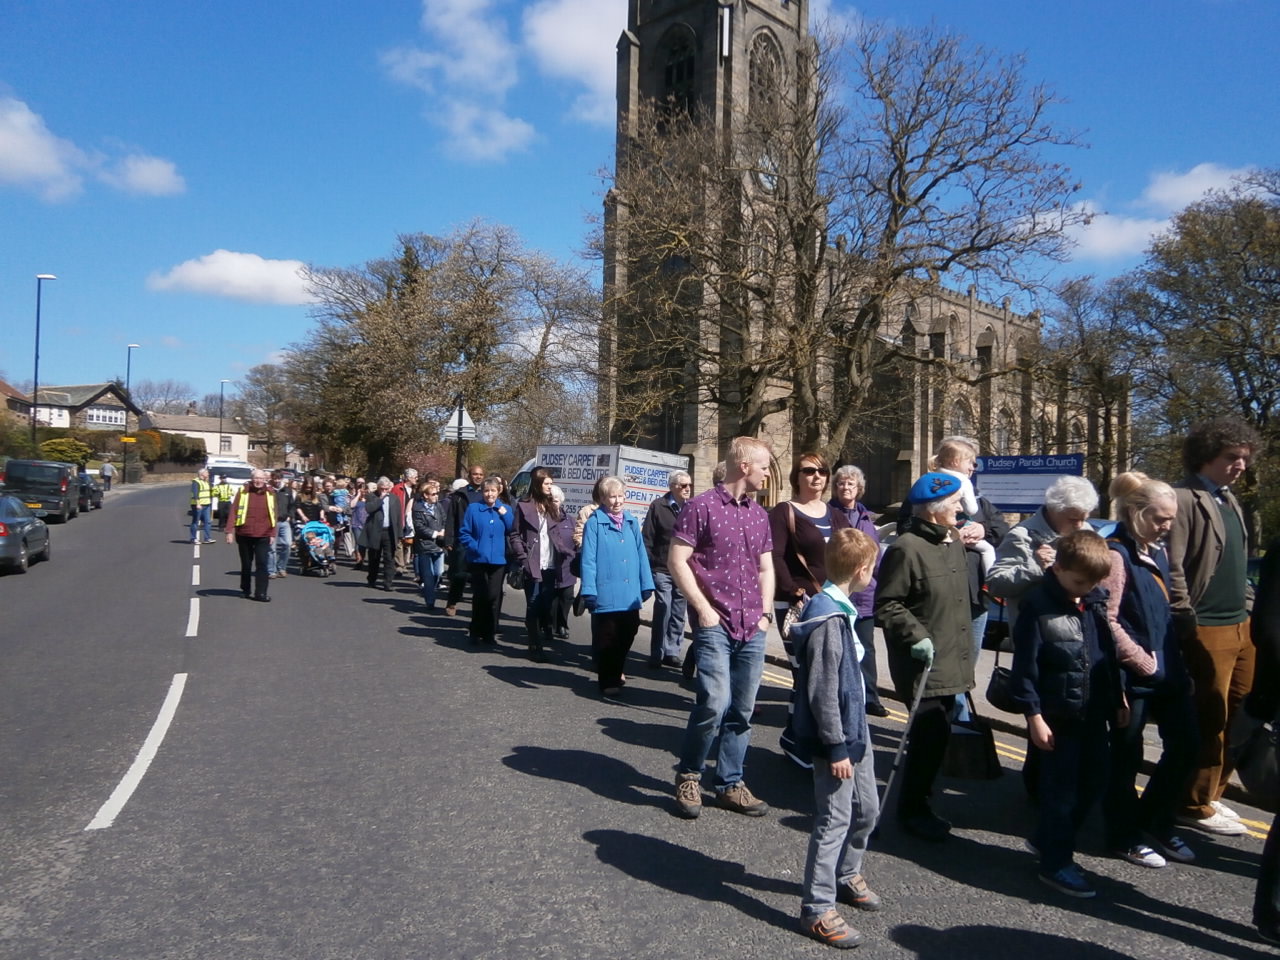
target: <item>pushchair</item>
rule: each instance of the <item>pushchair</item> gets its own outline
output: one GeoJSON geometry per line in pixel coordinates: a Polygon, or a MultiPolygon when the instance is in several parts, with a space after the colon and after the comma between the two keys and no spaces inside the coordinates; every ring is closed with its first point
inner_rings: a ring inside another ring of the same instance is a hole
{"type": "Polygon", "coordinates": [[[334,535],[332,529],[326,524],[320,521],[312,521],[303,525],[300,532],[300,540],[311,560],[311,564],[317,571],[316,575],[322,577],[331,576],[336,572],[334,568],[334,535]]]}

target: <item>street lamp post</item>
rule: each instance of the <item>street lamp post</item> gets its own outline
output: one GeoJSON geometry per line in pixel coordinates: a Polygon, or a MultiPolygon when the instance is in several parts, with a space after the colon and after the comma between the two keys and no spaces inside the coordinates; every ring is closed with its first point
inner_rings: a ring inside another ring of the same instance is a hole
{"type": "MultiPolygon", "coordinates": [[[[126,378],[126,396],[127,404],[132,404],[131,391],[131,360],[132,350],[140,348],[140,344],[127,344],[126,378]]],[[[123,452],[123,462],[121,482],[128,483],[128,455],[130,444],[122,442],[123,452]]],[[[129,433],[128,423],[129,413],[129,408],[126,404],[125,413],[125,434],[129,433]]]]}
{"type": "Polygon", "coordinates": [[[55,275],[49,274],[37,274],[37,292],[34,355],[33,390],[31,404],[30,429],[31,434],[32,456],[37,455],[36,444],[38,390],[39,386],[39,371],[42,281],[57,279],[55,275]]]}
{"type": "Polygon", "coordinates": [[[224,404],[225,384],[231,381],[223,378],[220,383],[219,416],[218,447],[218,453],[222,454],[223,438],[223,420],[224,404]]]}

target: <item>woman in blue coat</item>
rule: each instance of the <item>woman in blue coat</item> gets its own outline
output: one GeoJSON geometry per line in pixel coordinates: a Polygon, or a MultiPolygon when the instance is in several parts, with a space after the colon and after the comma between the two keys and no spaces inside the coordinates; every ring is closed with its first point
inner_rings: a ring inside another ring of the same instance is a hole
{"type": "Polygon", "coordinates": [[[502,483],[493,477],[484,481],[481,502],[470,504],[463,517],[459,530],[459,541],[464,551],[473,586],[473,606],[469,632],[471,643],[495,644],[502,594],[503,575],[506,567],[506,538],[513,525],[513,511],[498,499],[502,483]]]}
{"type": "Polygon", "coordinates": [[[591,612],[592,644],[599,690],[608,697],[618,694],[624,684],[623,666],[638,630],[640,606],[653,594],[654,585],[639,521],[624,509],[625,485],[617,477],[606,477],[597,484],[599,508],[587,518],[584,528],[581,561],[581,599],[591,612]]]}

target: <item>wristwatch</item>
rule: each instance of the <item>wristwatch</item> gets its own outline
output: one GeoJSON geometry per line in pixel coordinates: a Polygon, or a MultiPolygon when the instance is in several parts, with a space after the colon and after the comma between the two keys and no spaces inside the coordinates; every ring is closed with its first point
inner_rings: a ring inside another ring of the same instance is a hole
{"type": "Polygon", "coordinates": [[[768,622],[773,623],[775,620],[775,613],[771,611],[767,611],[762,614],[762,618],[767,620],[768,622]]]}

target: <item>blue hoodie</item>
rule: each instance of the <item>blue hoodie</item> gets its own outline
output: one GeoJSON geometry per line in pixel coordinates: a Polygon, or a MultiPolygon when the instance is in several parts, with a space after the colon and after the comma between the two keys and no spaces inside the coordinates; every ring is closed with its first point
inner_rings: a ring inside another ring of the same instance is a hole
{"type": "Polygon", "coordinates": [[[792,626],[789,636],[799,665],[795,679],[796,700],[792,724],[799,752],[803,758],[833,762],[847,759],[859,763],[867,754],[864,682],[854,644],[854,637],[847,613],[825,592],[814,596],[804,607],[801,620],[792,626]]]}

